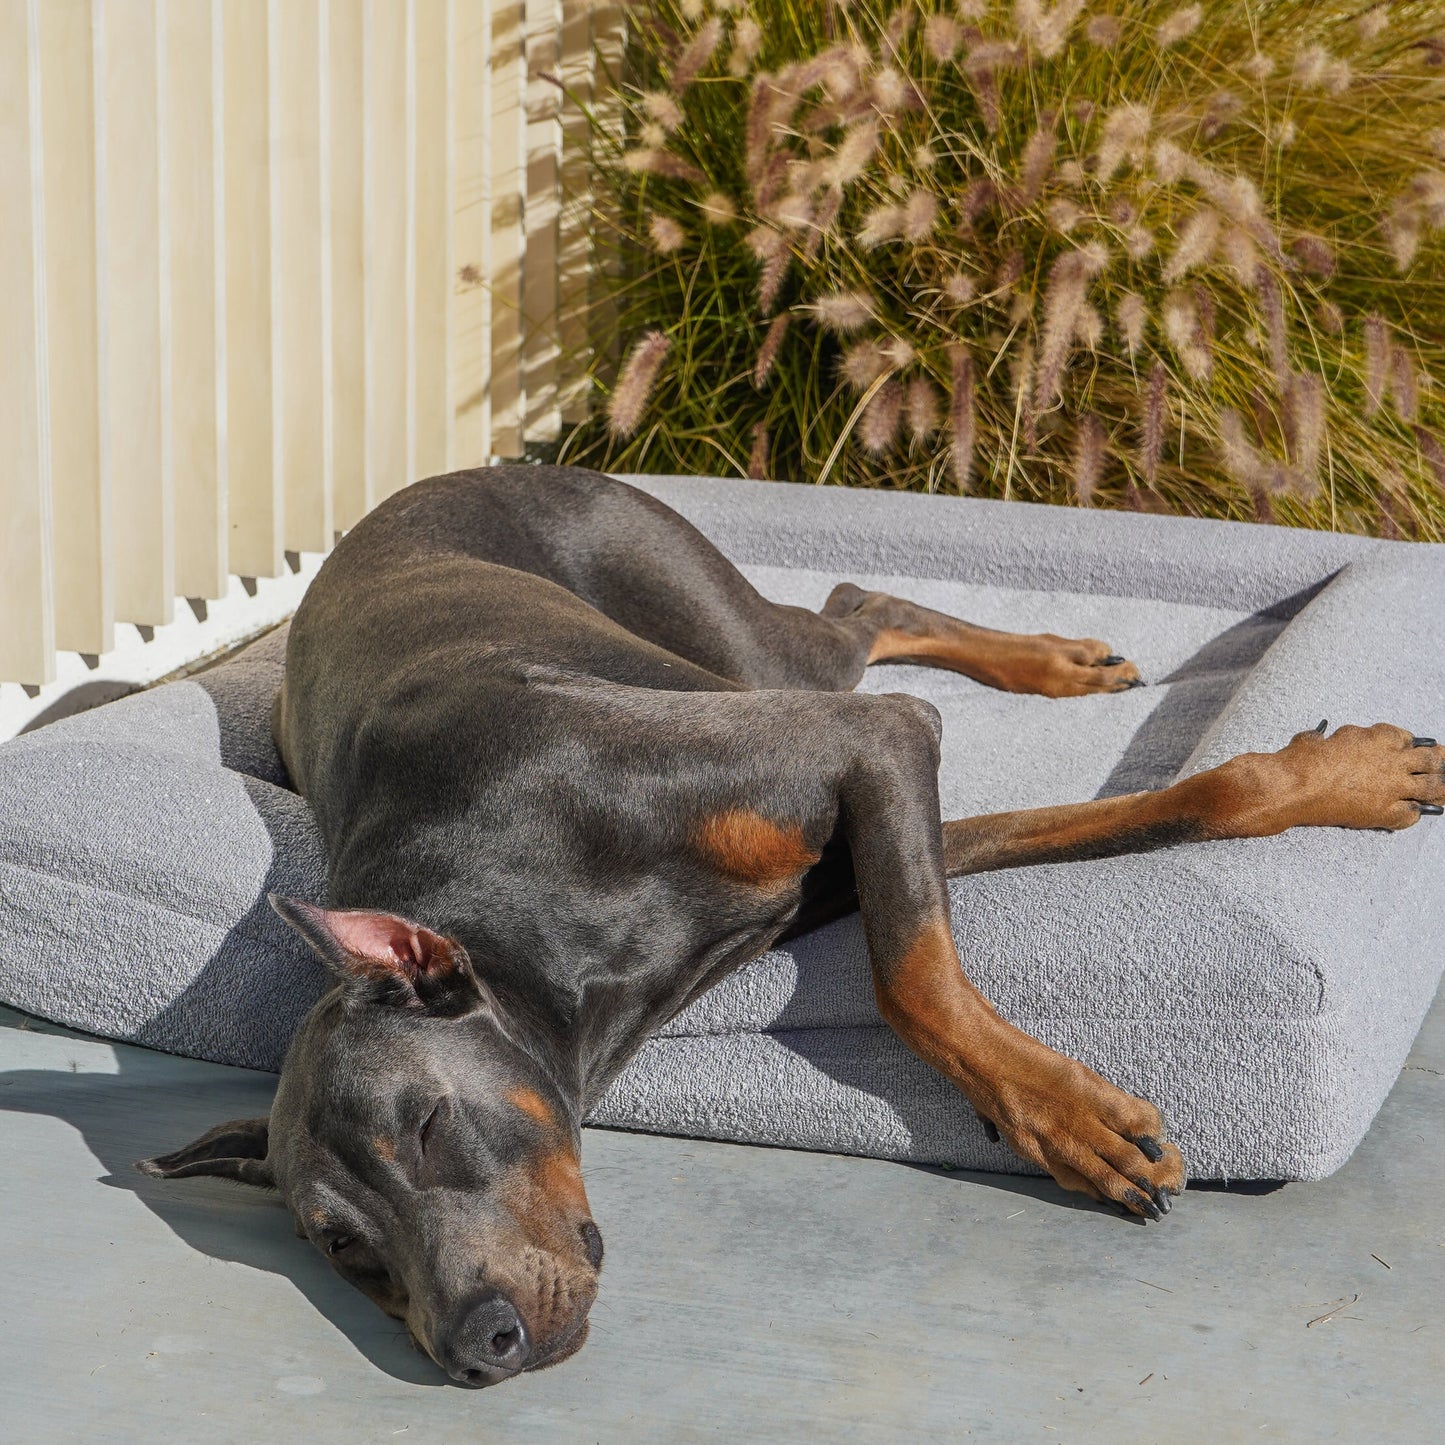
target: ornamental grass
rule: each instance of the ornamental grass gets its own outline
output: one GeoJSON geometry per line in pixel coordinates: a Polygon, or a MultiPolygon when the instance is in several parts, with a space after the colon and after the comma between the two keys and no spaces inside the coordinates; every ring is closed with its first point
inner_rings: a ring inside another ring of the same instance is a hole
{"type": "Polygon", "coordinates": [[[1445,17],[1440,4],[1236,3],[1197,5],[965,0],[929,9],[863,0],[659,0],[629,7],[629,70],[617,88],[624,134],[598,127],[603,334],[594,367],[600,415],[568,439],[565,456],[618,470],[714,473],[1241,518],[1435,540],[1445,535],[1445,17]]]}

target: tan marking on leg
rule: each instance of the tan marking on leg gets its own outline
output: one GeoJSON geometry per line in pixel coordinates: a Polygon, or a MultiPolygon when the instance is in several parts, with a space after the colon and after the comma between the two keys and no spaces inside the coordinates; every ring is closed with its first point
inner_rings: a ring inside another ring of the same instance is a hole
{"type": "Polygon", "coordinates": [[[868,663],[891,660],[916,661],[958,671],[989,686],[1016,693],[1061,697],[1122,690],[1138,678],[1137,668],[1130,662],[1099,666],[1109,652],[1108,645],[1097,639],[1070,639],[1048,634],[1015,634],[985,629],[940,616],[914,629],[891,627],[880,628],[870,647],[868,663]]]}
{"type": "Polygon", "coordinates": [[[879,631],[871,644],[868,656],[869,663],[907,657],[921,657],[943,661],[967,661],[968,650],[959,646],[957,642],[935,635],[912,633],[892,628],[886,628],[879,631]]]}
{"type": "Polygon", "coordinates": [[[534,1090],[526,1086],[519,1086],[507,1092],[506,1097],[511,1103],[544,1129],[554,1129],[557,1124],[556,1116],[544,1099],[534,1090]]]}
{"type": "Polygon", "coordinates": [[[694,845],[719,869],[737,880],[760,887],[774,887],[798,877],[818,861],[820,854],[808,846],[800,826],[796,823],[778,824],[751,810],[735,809],[705,817],[696,827],[693,836],[694,845]]]}
{"type": "Polygon", "coordinates": [[[1065,805],[945,821],[943,826],[945,869],[951,877],[1011,867],[1082,860],[1157,849],[1213,837],[1206,800],[1199,789],[1178,785],[1171,789],[1065,805]]]}
{"type": "Polygon", "coordinates": [[[1193,841],[1269,836],[1303,825],[1396,830],[1414,825],[1426,810],[1445,805],[1445,747],[1416,745],[1410,732],[1384,723],[1369,727],[1344,726],[1326,737],[1315,731],[1300,733],[1278,752],[1244,754],[1160,791],[944,822],[945,869],[950,877],[1010,867],[1143,852],[1193,841]]]}
{"type": "Polygon", "coordinates": [[[1020,1155],[1047,1169],[1063,1185],[1110,1199],[1143,1216],[1160,1212],[1148,1191],[1178,1192],[1184,1186],[1184,1164],[1176,1148],[1162,1140],[1163,1123],[1155,1106],[1126,1093],[1074,1060],[1059,1054],[1002,1019],[961,971],[947,917],[930,916],[904,953],[877,980],[879,1010],[907,1046],[950,1079],[1020,1155]],[[1163,1157],[1152,1163],[1132,1141],[1136,1138],[1158,1138],[1163,1157]]]}
{"type": "Polygon", "coordinates": [[[1419,805],[1445,803],[1445,750],[1438,747],[1414,748],[1408,730],[1379,722],[1369,727],[1345,725],[1326,737],[1315,731],[1299,733],[1279,752],[1244,754],[1187,782],[1200,787],[1214,837],[1270,836],[1300,825],[1394,830],[1410,826],[1420,818],[1419,805]]]}

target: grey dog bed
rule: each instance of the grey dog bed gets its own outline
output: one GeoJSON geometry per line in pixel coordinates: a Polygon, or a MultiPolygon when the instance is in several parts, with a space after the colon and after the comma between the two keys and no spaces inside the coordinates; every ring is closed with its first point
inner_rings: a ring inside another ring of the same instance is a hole
{"type": "MultiPolygon", "coordinates": [[[[989,626],[1101,636],[1138,663],[1151,686],[1116,696],[1054,701],[1001,694],[950,673],[896,665],[869,670],[868,690],[913,692],[935,703],[945,720],[941,789],[945,817],[1049,804],[1162,786],[1241,751],[1273,749],[1314,723],[1397,721],[1420,732],[1445,732],[1445,548],[1198,521],[721,480],[633,478],[688,516],[772,598],[817,607],[839,578],[898,593],[989,626]]],[[[1445,966],[1445,819],[1392,835],[1319,829],[1103,861],[1029,868],[952,882],[954,925],[965,967],[1009,1018],[1162,1107],[1196,1177],[1322,1178],[1347,1159],[1392,1085],[1445,966]]],[[[48,726],[0,747],[0,1000],[73,1027],[212,1060],[277,1070],[296,1022],[325,984],[322,970],[264,904],[267,890],[322,899],[326,865],[306,803],[290,790],[267,725],[285,649],[279,631],[224,666],[48,726]]],[[[989,1143],[962,1098],[896,1042],[876,1016],[860,926],[850,917],[771,952],[700,999],[646,1046],[594,1113],[596,1123],[1002,1170],[1020,1167],[1006,1147],[989,1143]]]]}

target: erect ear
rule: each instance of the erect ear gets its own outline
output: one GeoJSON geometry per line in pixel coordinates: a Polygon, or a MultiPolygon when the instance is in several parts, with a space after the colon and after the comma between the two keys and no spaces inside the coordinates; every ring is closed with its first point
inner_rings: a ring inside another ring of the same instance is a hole
{"type": "Polygon", "coordinates": [[[140,1161],[135,1166],[141,1173],[163,1178],[180,1178],[201,1175],[217,1176],[260,1187],[275,1187],[275,1179],[266,1160],[268,1148],[268,1118],[233,1121],[214,1127],[191,1144],[170,1154],[140,1161]]]}
{"type": "Polygon", "coordinates": [[[437,1016],[456,1016],[479,1008],[487,999],[464,948],[457,942],[396,914],[358,909],[334,910],[270,893],[271,907],[306,939],[345,986],[352,997],[404,1008],[419,1008],[437,1016]]]}

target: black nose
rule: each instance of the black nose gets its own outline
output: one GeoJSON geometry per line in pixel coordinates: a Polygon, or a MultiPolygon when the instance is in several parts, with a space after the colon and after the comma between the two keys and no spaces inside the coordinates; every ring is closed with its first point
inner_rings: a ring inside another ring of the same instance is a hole
{"type": "Polygon", "coordinates": [[[448,1342],[449,1375],[460,1382],[478,1386],[496,1383],[520,1371],[530,1357],[531,1343],[526,1328],[513,1304],[498,1292],[481,1296],[467,1311],[448,1342]]]}

